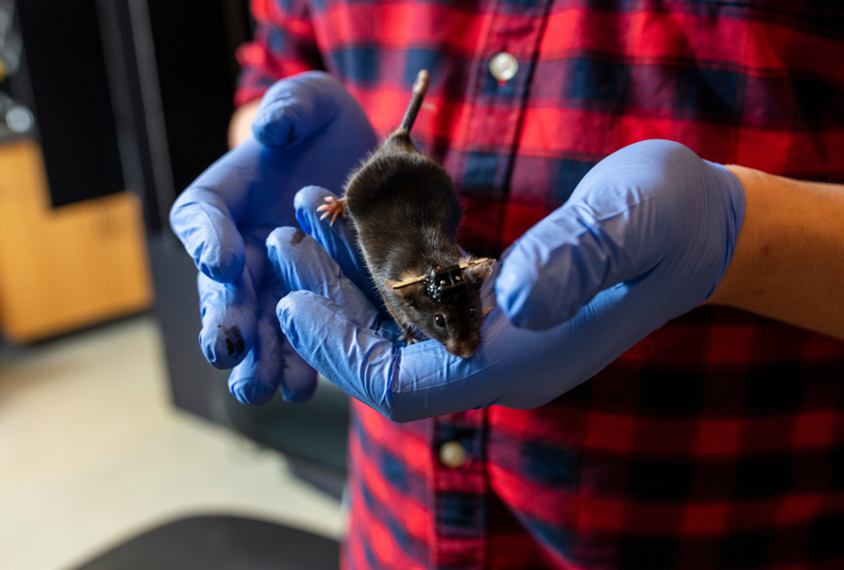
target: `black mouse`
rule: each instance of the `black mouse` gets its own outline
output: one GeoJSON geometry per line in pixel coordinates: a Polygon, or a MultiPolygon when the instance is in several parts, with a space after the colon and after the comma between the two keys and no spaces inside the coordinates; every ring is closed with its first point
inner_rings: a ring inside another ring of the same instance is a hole
{"type": "Polygon", "coordinates": [[[456,243],[456,232],[461,219],[461,206],[451,178],[442,167],[415,147],[409,136],[428,87],[429,73],[422,69],[416,80],[411,101],[400,127],[352,173],[346,184],[344,198],[326,198],[327,204],[318,208],[334,222],[338,215],[348,216],[356,231],[358,244],[387,309],[404,332],[401,339],[411,343],[423,336],[440,341],[451,354],[466,358],[475,353],[481,341],[480,328],[485,313],[480,296],[481,285],[491,272],[494,261],[486,259],[477,260],[463,253],[456,243]]]}

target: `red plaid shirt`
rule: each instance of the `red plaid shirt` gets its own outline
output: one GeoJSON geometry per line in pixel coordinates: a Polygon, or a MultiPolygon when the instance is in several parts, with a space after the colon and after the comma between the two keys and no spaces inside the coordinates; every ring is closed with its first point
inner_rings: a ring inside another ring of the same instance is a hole
{"type": "MultiPolygon", "coordinates": [[[[397,426],[356,402],[349,458],[352,513],[343,562],[348,569],[667,569],[752,568],[757,569],[844,568],[844,343],[733,310],[707,307],[695,311],[653,333],[593,379],[541,408],[526,411],[495,407],[397,426]]],[[[480,254],[495,254],[565,200],[585,172],[604,156],[641,139],[664,138],[682,142],[705,158],[799,178],[844,182],[844,4],[835,0],[477,0],[473,1],[253,0],[258,39],[240,52],[244,70],[238,103],[256,98],[277,78],[308,69],[326,69],[340,78],[363,106],[381,136],[398,126],[418,69],[430,69],[433,83],[413,133],[420,148],[439,158],[455,180],[465,205],[459,242],[480,254]],[[490,58],[503,51],[517,58],[519,71],[506,82],[490,75],[490,58]]]]}

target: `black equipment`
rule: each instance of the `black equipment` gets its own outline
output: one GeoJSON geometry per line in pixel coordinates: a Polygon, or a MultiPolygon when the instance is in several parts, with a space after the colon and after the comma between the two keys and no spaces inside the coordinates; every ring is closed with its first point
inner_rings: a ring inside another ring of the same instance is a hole
{"type": "Polygon", "coordinates": [[[427,295],[439,303],[458,303],[465,299],[467,292],[467,285],[462,275],[462,268],[458,265],[451,265],[449,266],[433,269],[428,273],[424,281],[427,295]]]}
{"type": "Polygon", "coordinates": [[[142,197],[148,230],[158,230],[167,225],[167,213],[177,194],[227,150],[227,125],[232,113],[236,72],[235,48],[251,36],[247,0],[224,0],[209,3],[203,0],[17,0],[0,0],[15,17],[16,36],[22,37],[23,53],[19,71],[8,80],[11,96],[34,112],[37,136],[42,148],[52,201],[56,207],[129,189],[142,197]]]}

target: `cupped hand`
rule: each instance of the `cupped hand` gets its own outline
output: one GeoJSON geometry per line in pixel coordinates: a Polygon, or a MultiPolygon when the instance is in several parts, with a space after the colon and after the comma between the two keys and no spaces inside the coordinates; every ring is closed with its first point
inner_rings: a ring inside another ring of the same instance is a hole
{"type": "Polygon", "coordinates": [[[253,124],[254,136],[216,161],[180,195],[170,212],[170,224],[199,269],[198,283],[202,321],[200,344],[208,361],[218,368],[234,368],[229,380],[230,391],[243,403],[259,404],[269,400],[280,386],[286,399],[300,401],[310,398],[315,386],[315,372],[296,355],[280,332],[273,311],[284,290],[268,263],[265,242],[273,228],[296,223],[293,199],[299,189],[312,183],[339,190],[350,172],[364,156],[376,146],[377,139],[361,108],[337,80],[322,72],[309,72],[277,82],[264,96],[253,124]]]}
{"type": "Polygon", "coordinates": [[[633,320],[619,320],[607,334],[616,335],[628,330],[641,338],[660,325],[693,309],[712,295],[732,259],[744,215],[745,197],[741,182],[723,166],[705,161],[681,144],[663,140],[648,140],[625,147],[598,163],[577,186],[568,202],[529,230],[508,251],[495,287],[500,306],[516,326],[537,330],[547,329],[572,318],[580,311],[587,310],[602,291],[617,296],[616,304],[633,309],[633,320]]]}
{"type": "Polygon", "coordinates": [[[602,161],[581,182],[569,202],[533,228],[512,247],[500,270],[482,288],[485,306],[495,304],[494,283],[499,305],[483,320],[481,346],[470,359],[455,357],[433,340],[406,346],[398,341],[400,331],[376,309],[379,301],[355,247],[353,233],[343,219],[331,226],[315,212],[329,192],[309,187],[297,195],[297,216],[304,230],[279,228],[268,239],[268,253],[286,295],[276,306],[281,329],[302,358],[349,394],[396,421],[409,421],[496,404],[517,408],[533,408],[547,402],[587,380],[651,332],[704,301],[711,294],[729,264],[743,218],[744,194],[739,181],[723,167],[703,161],[684,146],[666,141],[649,141],[625,148],[602,161]]]}

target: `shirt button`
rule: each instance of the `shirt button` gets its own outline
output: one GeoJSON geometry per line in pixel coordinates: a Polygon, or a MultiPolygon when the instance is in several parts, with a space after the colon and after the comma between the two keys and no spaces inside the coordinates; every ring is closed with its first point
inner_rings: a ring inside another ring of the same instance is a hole
{"type": "Polygon", "coordinates": [[[490,72],[494,78],[500,81],[505,82],[510,80],[517,74],[519,66],[517,59],[512,55],[506,52],[500,52],[492,57],[489,64],[490,72]]]}
{"type": "Polygon", "coordinates": [[[466,452],[463,446],[459,442],[451,441],[442,445],[439,451],[439,456],[440,460],[446,467],[453,468],[458,468],[463,466],[466,461],[466,452]]]}

